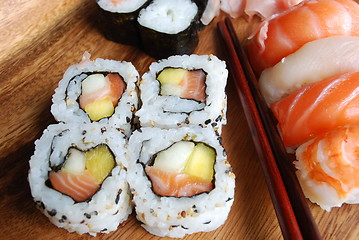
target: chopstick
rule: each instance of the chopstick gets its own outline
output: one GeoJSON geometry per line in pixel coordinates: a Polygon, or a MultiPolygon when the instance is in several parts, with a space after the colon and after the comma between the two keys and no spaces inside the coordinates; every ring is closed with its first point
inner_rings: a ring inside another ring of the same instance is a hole
{"type": "Polygon", "coordinates": [[[321,237],[306,201],[298,180],[295,175],[293,166],[279,135],[272,115],[257,87],[257,81],[244,51],[238,40],[230,20],[227,17],[225,20],[218,23],[218,27],[225,44],[230,61],[229,62],[232,71],[232,75],[238,93],[248,122],[263,171],[284,239],[321,239],[321,237]]]}

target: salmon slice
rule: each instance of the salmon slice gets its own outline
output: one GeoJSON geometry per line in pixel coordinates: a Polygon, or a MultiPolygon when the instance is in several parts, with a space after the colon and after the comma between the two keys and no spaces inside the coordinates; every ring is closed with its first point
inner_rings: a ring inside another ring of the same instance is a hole
{"type": "Polygon", "coordinates": [[[306,86],[283,99],[272,104],[271,109],[278,121],[279,128],[282,135],[284,145],[289,146],[296,146],[318,135],[340,126],[356,123],[359,123],[359,72],[339,75],[327,78],[323,80],[306,86]]]}
{"type": "Polygon", "coordinates": [[[298,5],[263,22],[261,27],[248,44],[248,50],[251,63],[255,71],[259,74],[265,69],[273,66],[291,53],[293,53],[306,43],[314,40],[338,35],[355,36],[359,36],[359,4],[352,0],[310,0],[298,5]]]}
{"type": "Polygon", "coordinates": [[[126,87],[126,85],[124,81],[120,75],[116,73],[111,73],[106,75],[106,85],[100,89],[94,92],[80,95],[79,99],[80,107],[84,110],[87,105],[96,101],[101,100],[107,97],[110,97],[114,106],[116,106],[124,91],[126,87]]]}
{"type": "Polygon", "coordinates": [[[181,83],[182,89],[181,95],[180,97],[182,98],[191,99],[195,100],[199,102],[205,102],[206,98],[206,87],[205,83],[206,75],[202,70],[191,70],[186,72],[186,74],[184,78],[181,83]]]}
{"type": "Polygon", "coordinates": [[[73,198],[77,202],[81,202],[86,200],[95,194],[98,189],[100,188],[100,184],[98,184],[93,176],[86,170],[80,175],[71,174],[63,170],[56,171],[58,172],[51,171],[49,175],[49,179],[51,183],[53,188],[58,191],[73,198]]]}
{"type": "Polygon", "coordinates": [[[359,124],[342,126],[321,135],[302,145],[297,149],[296,154],[297,160],[295,164],[298,170],[297,174],[305,195],[313,201],[319,204],[323,208],[327,210],[334,206],[340,206],[343,202],[352,203],[359,203],[359,195],[357,194],[359,190],[359,124]]]}
{"type": "Polygon", "coordinates": [[[146,166],[145,170],[152,183],[153,191],[157,194],[161,196],[186,197],[190,197],[200,193],[207,192],[213,189],[213,185],[212,181],[205,180],[185,174],[181,173],[169,173],[155,167],[146,166]]]}

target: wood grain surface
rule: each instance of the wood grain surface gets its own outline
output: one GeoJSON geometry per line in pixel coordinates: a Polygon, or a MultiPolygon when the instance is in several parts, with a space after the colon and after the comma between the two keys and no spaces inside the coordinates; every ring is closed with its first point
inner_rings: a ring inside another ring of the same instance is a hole
{"type": "MultiPolygon", "coordinates": [[[[98,57],[132,62],[141,75],[147,71],[149,65],[155,60],[134,47],[119,44],[109,41],[102,36],[96,23],[98,16],[95,0],[64,0],[56,1],[36,0],[32,1],[16,0],[1,0],[0,5],[0,159],[0,239],[92,239],[89,235],[78,235],[56,227],[49,222],[36,208],[32,199],[27,179],[29,167],[28,162],[34,150],[34,140],[39,138],[49,123],[56,123],[50,112],[51,98],[57,85],[63,74],[69,66],[80,61],[84,51],[89,51],[94,59],[98,57]]],[[[223,130],[223,143],[228,153],[228,158],[236,175],[235,201],[225,224],[216,230],[208,233],[197,233],[188,236],[184,239],[283,239],[252,141],[250,133],[233,82],[230,76],[226,89],[228,97],[228,123],[223,130]]],[[[359,205],[346,205],[328,212],[307,201],[324,239],[359,239],[359,205]]],[[[214,54],[226,61],[226,55],[218,34],[216,22],[226,16],[223,12],[214,22],[199,33],[200,41],[195,53],[200,54],[214,54]]],[[[147,233],[132,214],[126,224],[110,234],[100,234],[95,238],[102,239],[161,239],[158,237],[147,233]]],[[[244,42],[255,24],[242,19],[235,19],[233,23],[240,40],[244,42]]]]}

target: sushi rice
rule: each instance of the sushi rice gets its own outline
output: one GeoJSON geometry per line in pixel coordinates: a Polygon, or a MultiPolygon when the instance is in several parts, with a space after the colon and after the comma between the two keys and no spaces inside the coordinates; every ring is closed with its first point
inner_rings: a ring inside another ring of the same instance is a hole
{"type": "Polygon", "coordinates": [[[117,229],[120,224],[127,219],[132,211],[131,197],[126,177],[127,173],[123,166],[123,161],[125,161],[125,140],[124,135],[117,130],[105,125],[96,123],[90,124],[61,124],[50,125],[44,132],[40,139],[35,142],[35,152],[30,161],[30,169],[28,177],[32,195],[38,207],[49,219],[53,224],[70,232],[76,232],[80,234],[87,233],[94,236],[98,233],[108,233],[117,229]],[[55,190],[48,185],[49,171],[62,163],[69,148],[74,147],[84,150],[92,148],[100,144],[106,144],[111,150],[115,157],[116,165],[102,184],[100,189],[89,199],[83,202],[76,202],[70,197],[55,190]]]}
{"type": "Polygon", "coordinates": [[[192,233],[211,231],[217,228],[223,224],[227,218],[232,204],[234,200],[235,176],[230,165],[226,159],[225,149],[221,146],[219,137],[214,133],[213,129],[196,127],[190,128],[184,127],[179,129],[171,129],[143,128],[138,131],[134,132],[129,141],[128,154],[128,179],[133,195],[137,217],[147,231],[158,236],[166,236],[180,238],[192,233]],[[154,155],[162,150],[166,149],[174,143],[182,140],[200,142],[202,142],[214,148],[216,152],[214,183],[215,187],[211,191],[190,197],[161,197],[153,192],[151,183],[145,173],[144,166],[149,163],[154,155]]]}

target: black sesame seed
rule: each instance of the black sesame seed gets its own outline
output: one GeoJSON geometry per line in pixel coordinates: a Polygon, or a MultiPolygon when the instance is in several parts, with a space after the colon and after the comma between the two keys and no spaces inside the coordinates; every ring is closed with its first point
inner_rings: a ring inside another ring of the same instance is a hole
{"type": "Polygon", "coordinates": [[[217,124],[218,123],[214,122],[210,125],[213,127],[217,126],[217,124]]]}
{"type": "Polygon", "coordinates": [[[232,200],[234,198],[229,197],[226,201],[227,202],[232,200]]]}
{"type": "Polygon", "coordinates": [[[227,153],[225,149],[223,151],[223,156],[226,157],[227,155],[227,153]]]}
{"type": "Polygon", "coordinates": [[[184,227],[182,224],[181,227],[186,230],[190,228],[184,227]]]}
{"type": "Polygon", "coordinates": [[[58,213],[57,212],[55,209],[50,210],[52,211],[47,211],[49,215],[53,217],[54,216],[58,213]]]}
{"type": "Polygon", "coordinates": [[[227,174],[231,172],[233,172],[233,170],[231,166],[230,168],[229,168],[225,170],[225,174],[227,174]]]}
{"type": "Polygon", "coordinates": [[[100,231],[102,232],[106,232],[107,230],[107,228],[105,228],[100,231]]]}
{"type": "Polygon", "coordinates": [[[122,192],[122,188],[121,190],[120,188],[116,196],[115,203],[115,204],[119,204],[118,203],[120,199],[120,196],[122,192]]]}
{"type": "Polygon", "coordinates": [[[131,119],[128,117],[126,117],[126,122],[129,123],[130,123],[131,119]]]}
{"type": "Polygon", "coordinates": [[[101,130],[101,132],[102,134],[106,132],[107,131],[106,127],[102,127],[101,130]]]}
{"type": "Polygon", "coordinates": [[[87,213],[84,213],[84,216],[89,219],[91,218],[91,215],[87,213]]]}
{"type": "Polygon", "coordinates": [[[217,122],[221,121],[222,120],[222,116],[220,115],[214,120],[217,122]]]}
{"type": "Polygon", "coordinates": [[[206,125],[210,123],[212,121],[209,119],[208,118],[205,122],[206,125]]]}
{"type": "Polygon", "coordinates": [[[218,137],[218,140],[221,145],[223,141],[222,137],[218,137]]]}
{"type": "Polygon", "coordinates": [[[88,132],[86,130],[83,130],[82,135],[84,135],[88,132]]]}
{"type": "Polygon", "coordinates": [[[202,224],[210,224],[212,222],[210,221],[206,222],[202,224]]]}

